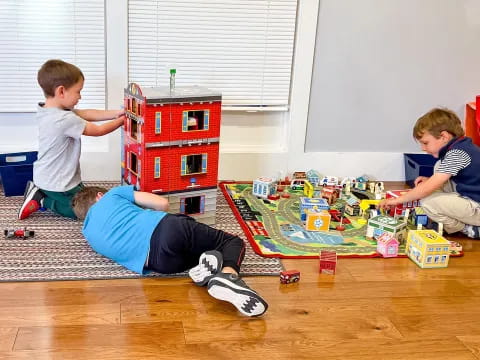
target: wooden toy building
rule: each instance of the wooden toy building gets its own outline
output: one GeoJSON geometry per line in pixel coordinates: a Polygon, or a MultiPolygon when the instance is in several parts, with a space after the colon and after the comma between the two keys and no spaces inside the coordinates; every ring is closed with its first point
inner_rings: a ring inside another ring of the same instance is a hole
{"type": "Polygon", "coordinates": [[[448,266],[450,251],[450,242],[435,231],[430,229],[431,230],[413,230],[409,231],[406,247],[406,255],[421,268],[439,268],[448,266]]]}
{"type": "Polygon", "coordinates": [[[321,198],[316,198],[300,197],[299,207],[300,217],[301,221],[306,221],[307,216],[306,215],[306,210],[308,209],[329,210],[330,208],[329,204],[328,203],[325,199],[321,198]]]}
{"type": "Polygon", "coordinates": [[[383,215],[379,215],[369,219],[367,227],[366,237],[373,238],[377,238],[385,232],[396,238],[400,244],[404,244],[406,239],[407,233],[407,222],[402,219],[402,220],[383,215]]]}
{"type": "Polygon", "coordinates": [[[335,251],[321,250],[320,249],[319,256],[319,271],[322,275],[322,273],[327,274],[334,275],[336,271],[337,259],[337,254],[335,251]]]}
{"type": "Polygon", "coordinates": [[[260,197],[266,199],[270,196],[276,193],[276,182],[274,179],[267,177],[260,177],[253,181],[252,194],[255,196],[260,197]]]}
{"type": "Polygon", "coordinates": [[[153,193],[168,197],[171,213],[182,213],[195,217],[198,221],[208,224],[215,224],[217,182],[218,178],[219,144],[221,113],[221,94],[212,92],[208,89],[196,86],[190,87],[178,87],[171,93],[169,87],[143,88],[131,82],[124,92],[124,103],[126,114],[126,122],[123,129],[122,176],[122,183],[134,185],[137,190],[153,193]]]}
{"type": "Polygon", "coordinates": [[[392,257],[396,257],[398,254],[398,250],[399,244],[398,240],[389,233],[387,232],[383,232],[377,239],[377,252],[383,256],[385,258],[392,257]]]}
{"type": "MultiPolygon", "coordinates": [[[[418,200],[414,200],[406,203],[400,204],[395,206],[390,209],[389,214],[391,216],[400,215],[404,215],[406,209],[411,209],[419,206],[419,202],[418,200]]],[[[386,199],[393,198],[397,198],[408,192],[410,190],[391,190],[386,192],[386,199]]]]}
{"type": "Polygon", "coordinates": [[[327,210],[323,210],[316,208],[313,209],[306,209],[305,212],[306,218],[305,223],[305,227],[307,231],[329,231],[330,222],[331,220],[331,215],[327,210]]]}
{"type": "Polygon", "coordinates": [[[355,216],[359,216],[360,214],[360,200],[356,197],[352,195],[346,200],[345,211],[348,215],[355,216]]]}

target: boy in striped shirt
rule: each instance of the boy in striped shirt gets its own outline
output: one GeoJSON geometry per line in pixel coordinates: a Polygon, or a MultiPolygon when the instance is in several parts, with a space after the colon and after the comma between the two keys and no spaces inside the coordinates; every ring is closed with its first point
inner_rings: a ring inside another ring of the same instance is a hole
{"type": "Polygon", "coordinates": [[[380,204],[380,208],[386,208],[421,198],[421,206],[429,217],[436,222],[443,223],[446,233],[452,233],[460,231],[471,238],[480,238],[480,148],[474,144],[470,138],[465,137],[461,122],[457,115],[452,110],[436,108],[419,118],[416,123],[413,130],[413,136],[420,144],[422,150],[439,159],[434,168],[434,174],[430,177],[419,176],[415,181],[415,188],[400,197],[383,200],[380,204]]]}

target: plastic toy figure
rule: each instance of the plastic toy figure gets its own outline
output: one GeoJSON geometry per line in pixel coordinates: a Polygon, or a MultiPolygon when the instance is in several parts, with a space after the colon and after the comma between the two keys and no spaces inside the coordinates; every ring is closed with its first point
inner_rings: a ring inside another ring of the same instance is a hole
{"type": "Polygon", "coordinates": [[[21,238],[26,239],[34,236],[34,231],[25,229],[24,227],[23,229],[15,229],[17,230],[11,229],[6,229],[4,230],[4,234],[6,238],[21,238]]]}
{"type": "Polygon", "coordinates": [[[345,184],[344,192],[346,196],[350,196],[351,194],[351,182],[349,181],[348,180],[345,184]]]}

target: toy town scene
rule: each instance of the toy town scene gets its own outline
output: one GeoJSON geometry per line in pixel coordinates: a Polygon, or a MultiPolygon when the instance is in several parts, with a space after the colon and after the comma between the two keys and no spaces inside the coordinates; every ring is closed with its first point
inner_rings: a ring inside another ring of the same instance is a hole
{"type": "Polygon", "coordinates": [[[383,257],[410,256],[420,267],[447,267],[449,255],[461,255],[461,248],[458,243],[446,240],[442,235],[442,224],[431,222],[422,210],[417,201],[401,204],[383,213],[376,207],[382,199],[400,196],[409,189],[391,190],[385,191],[383,182],[370,180],[366,175],[341,179],[334,176],[321,176],[315,169],[304,172],[295,172],[292,178],[276,179],[261,177],[251,183],[222,183],[221,185],[234,207],[239,219],[244,225],[244,229],[258,251],[267,256],[278,256],[284,258],[318,258],[322,251],[334,251],[338,257],[383,257]]]}
{"type": "MultiPolygon", "coordinates": [[[[447,267],[449,257],[462,255],[461,245],[443,238],[442,224],[432,223],[415,200],[381,212],[377,206],[382,199],[400,196],[409,189],[386,190],[383,182],[366,175],[346,177],[327,176],[313,169],[275,178],[266,176],[255,179],[250,183],[220,182],[219,186],[255,252],[263,257],[294,258],[318,258],[322,269],[322,255],[335,265],[337,257],[408,257],[422,268],[447,267]]],[[[203,223],[214,225],[216,213],[222,94],[198,86],[178,87],[173,91],[167,87],[150,88],[131,83],[125,90],[125,106],[127,118],[123,131],[122,172],[122,183],[134,185],[137,190],[146,191],[168,197],[171,211],[186,214],[203,223]]]]}
{"type": "MultiPolygon", "coordinates": [[[[405,203],[381,212],[378,207],[381,200],[399,196],[409,190],[405,187],[397,190],[386,190],[383,182],[366,175],[343,177],[322,174],[314,169],[276,177],[262,176],[248,183],[238,182],[219,182],[218,176],[222,94],[204,87],[196,86],[175,87],[173,69],[170,86],[150,88],[131,82],[124,90],[124,106],[126,117],[121,136],[121,184],[133,185],[136,190],[157,194],[169,198],[170,212],[188,215],[203,223],[214,226],[220,223],[216,221],[218,196],[224,197],[255,253],[266,258],[318,258],[320,273],[335,274],[337,258],[348,257],[356,258],[367,257],[408,257],[421,268],[448,267],[449,256],[461,256],[463,252],[460,244],[443,238],[443,224],[432,222],[422,210],[417,200],[405,203]]],[[[14,179],[4,176],[5,196],[20,195],[24,185],[31,177],[33,156],[27,153],[29,162],[2,167],[3,173],[15,167],[27,167],[26,176],[14,179]],[[10,180],[15,186],[15,190],[9,190],[10,180]]],[[[34,237],[34,229],[12,227],[4,230],[5,237],[24,239],[34,237]]],[[[286,269],[280,276],[281,283],[298,282],[301,275],[295,270],[286,269]]],[[[406,168],[409,186],[417,174],[406,168]]],[[[433,171],[433,163],[422,167],[424,176],[433,171]]]]}

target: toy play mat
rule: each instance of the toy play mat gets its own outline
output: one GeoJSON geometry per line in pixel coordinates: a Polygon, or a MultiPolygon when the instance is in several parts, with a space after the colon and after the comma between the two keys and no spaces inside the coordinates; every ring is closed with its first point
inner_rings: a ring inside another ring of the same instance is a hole
{"type": "MultiPolygon", "coordinates": [[[[290,197],[286,198],[281,197],[277,200],[264,200],[252,195],[252,183],[240,183],[222,182],[220,187],[243,229],[255,252],[266,257],[291,258],[317,258],[320,250],[336,250],[338,257],[376,257],[381,256],[376,251],[376,241],[365,237],[366,225],[358,223],[359,217],[347,216],[350,224],[344,224],[345,230],[341,232],[334,230],[339,223],[332,217],[330,225],[330,231],[306,231],[300,218],[299,207],[300,199],[303,195],[302,191],[292,190],[287,186],[284,191],[289,193],[290,197]]],[[[333,204],[332,209],[341,209],[344,205],[344,200],[339,199],[333,204]]],[[[399,246],[399,256],[404,256],[404,245],[399,246]]],[[[461,254],[453,252],[453,256],[461,254]]]]}

